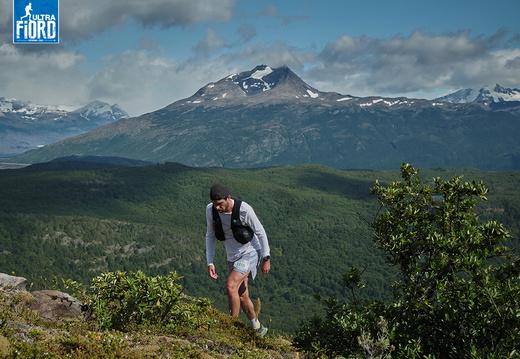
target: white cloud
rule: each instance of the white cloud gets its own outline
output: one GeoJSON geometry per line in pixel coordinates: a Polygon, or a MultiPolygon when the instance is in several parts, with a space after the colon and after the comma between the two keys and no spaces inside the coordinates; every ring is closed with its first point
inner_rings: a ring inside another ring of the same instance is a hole
{"type": "Polygon", "coordinates": [[[298,48],[281,41],[249,43],[245,46],[225,48],[224,52],[211,58],[211,62],[220,62],[237,65],[240,71],[250,70],[255,66],[261,64],[277,67],[287,65],[307,82],[321,91],[332,91],[359,96],[403,96],[432,98],[451,90],[497,83],[507,87],[520,87],[520,49],[500,49],[501,41],[506,41],[505,34],[500,31],[488,38],[478,37],[471,37],[468,31],[442,35],[434,35],[416,31],[406,37],[398,36],[385,40],[363,36],[355,38],[347,35],[342,36],[324,46],[320,51],[298,48]]]}
{"type": "Polygon", "coordinates": [[[221,56],[221,61],[228,63],[239,64],[243,64],[241,71],[250,70],[256,66],[261,64],[265,64],[274,67],[278,67],[286,65],[294,71],[303,71],[305,64],[314,62],[316,58],[316,54],[310,51],[300,49],[280,41],[276,41],[272,43],[261,42],[249,45],[243,48],[234,49],[234,52],[227,53],[221,56]]]}
{"type": "Polygon", "coordinates": [[[156,51],[139,50],[108,56],[103,59],[103,68],[90,77],[81,70],[85,60],[82,55],[69,51],[56,51],[45,53],[34,52],[22,53],[14,45],[4,44],[0,46],[0,67],[10,69],[0,72],[0,97],[8,97],[39,104],[51,104],[75,106],[79,107],[91,101],[100,100],[113,104],[117,103],[131,115],[135,116],[161,108],[175,101],[192,95],[201,87],[232,72],[240,71],[237,67],[212,63],[189,61],[185,63],[175,63],[171,58],[161,57],[156,51]]]}
{"type": "Polygon", "coordinates": [[[355,38],[345,35],[324,47],[318,56],[318,60],[307,72],[308,79],[317,83],[324,90],[329,90],[361,96],[376,95],[406,95],[435,93],[444,89],[460,89],[466,87],[484,85],[490,82],[513,87],[520,85],[520,73],[517,66],[519,49],[507,50],[499,50],[498,46],[504,34],[500,32],[489,38],[471,38],[467,32],[445,35],[432,35],[416,31],[407,37],[397,37],[387,40],[383,40],[364,37],[355,38]]]}
{"type": "Polygon", "coordinates": [[[132,20],[145,27],[162,27],[185,26],[207,21],[230,21],[235,0],[149,0],[145,1],[137,0],[116,1],[90,0],[87,7],[83,0],[70,0],[62,3],[60,11],[60,19],[61,33],[65,37],[69,36],[73,38],[87,38],[93,34],[98,33],[117,26],[128,20],[132,20]]]}
{"type": "Polygon", "coordinates": [[[267,6],[256,16],[262,17],[265,16],[265,17],[269,17],[278,18],[280,15],[279,9],[275,5],[271,4],[267,6]]]}
{"type": "Polygon", "coordinates": [[[236,32],[238,35],[240,39],[240,43],[246,43],[253,39],[257,34],[255,27],[251,24],[243,24],[238,27],[238,28],[236,32]]]}
{"type": "Polygon", "coordinates": [[[262,11],[256,16],[259,17],[269,17],[277,19],[281,19],[283,25],[288,25],[295,21],[306,20],[310,18],[309,16],[303,15],[281,15],[280,12],[279,8],[271,4],[270,4],[262,11]]]}
{"type": "Polygon", "coordinates": [[[216,31],[210,28],[207,31],[206,37],[203,40],[199,41],[197,45],[193,49],[197,57],[207,57],[213,53],[217,52],[221,49],[226,46],[226,42],[224,38],[219,37],[216,31]]]}
{"type": "Polygon", "coordinates": [[[82,55],[68,51],[55,51],[43,53],[39,52],[30,52],[22,53],[19,48],[9,44],[1,44],[0,49],[0,68],[9,70],[0,71],[0,96],[11,97],[40,104],[68,104],[77,103],[85,98],[86,94],[82,84],[84,77],[81,73],[80,69],[85,59],[82,55]],[[62,98],[65,102],[57,101],[62,98]]]}
{"type": "Polygon", "coordinates": [[[114,56],[109,57],[105,59],[106,65],[104,69],[91,78],[87,85],[90,100],[100,99],[109,103],[117,103],[131,115],[135,116],[162,108],[178,100],[191,96],[201,87],[211,82],[221,78],[236,70],[227,66],[214,63],[201,63],[194,61],[189,61],[185,63],[175,63],[170,59],[159,56],[155,53],[141,50],[137,51],[130,51],[114,56]]]}
{"type": "MultiPolygon", "coordinates": [[[[236,0],[131,0],[119,1],[91,0],[87,3],[83,0],[69,0],[60,2],[60,41],[67,42],[73,42],[87,39],[106,30],[117,27],[130,20],[144,27],[157,27],[166,28],[176,26],[186,26],[208,21],[225,22],[231,19],[236,0]]],[[[12,36],[12,11],[0,11],[0,35],[7,42],[12,36]]],[[[12,0],[0,0],[0,9],[12,9],[12,0]]]]}

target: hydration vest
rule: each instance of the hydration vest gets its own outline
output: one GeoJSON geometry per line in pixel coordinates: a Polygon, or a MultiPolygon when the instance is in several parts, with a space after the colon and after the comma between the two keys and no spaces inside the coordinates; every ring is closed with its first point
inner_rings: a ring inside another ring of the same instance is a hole
{"type": "MultiPolygon", "coordinates": [[[[248,226],[243,225],[240,220],[239,215],[240,211],[240,207],[242,202],[241,200],[234,200],[234,203],[231,216],[231,227],[234,237],[238,242],[242,244],[246,244],[252,240],[254,233],[252,229],[248,226]]],[[[219,214],[215,207],[212,205],[213,221],[215,234],[216,238],[220,241],[224,241],[226,239],[219,214]]]]}

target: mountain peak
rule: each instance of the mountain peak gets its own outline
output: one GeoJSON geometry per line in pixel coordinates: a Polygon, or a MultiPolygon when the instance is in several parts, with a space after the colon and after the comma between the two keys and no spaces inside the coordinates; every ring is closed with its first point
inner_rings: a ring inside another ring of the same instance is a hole
{"type": "Polygon", "coordinates": [[[487,85],[480,87],[480,89],[471,88],[463,89],[442,97],[436,99],[434,100],[458,103],[469,103],[471,102],[487,104],[508,102],[515,101],[515,102],[520,101],[520,89],[512,88],[506,88],[498,84],[494,86],[487,85]]]}
{"type": "Polygon", "coordinates": [[[104,102],[96,101],[77,109],[72,110],[71,106],[51,105],[37,105],[27,102],[0,97],[0,120],[3,126],[0,130],[0,156],[9,156],[50,144],[74,136],[87,132],[93,129],[130,116],[117,105],[110,105],[104,102]]]}
{"type": "Polygon", "coordinates": [[[251,103],[267,102],[268,103],[283,101],[290,99],[314,99],[327,96],[330,94],[321,92],[308,85],[286,66],[276,68],[272,68],[266,65],[259,65],[252,69],[252,70],[230,75],[216,82],[210,83],[197,91],[195,94],[186,100],[182,100],[183,104],[188,103],[203,103],[207,105],[214,105],[219,106],[223,102],[227,104],[230,101],[245,101],[251,103]]]}
{"type": "Polygon", "coordinates": [[[122,109],[117,104],[111,105],[107,103],[102,101],[96,100],[72,112],[79,114],[82,117],[88,120],[93,117],[99,119],[101,118],[108,122],[112,122],[122,118],[128,118],[129,116],[127,112],[122,109]]]}

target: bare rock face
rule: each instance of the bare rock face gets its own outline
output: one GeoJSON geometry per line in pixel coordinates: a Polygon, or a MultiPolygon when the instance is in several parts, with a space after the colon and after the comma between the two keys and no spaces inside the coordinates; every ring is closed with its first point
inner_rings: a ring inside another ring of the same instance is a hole
{"type": "Polygon", "coordinates": [[[50,320],[59,320],[63,318],[84,318],[85,310],[84,304],[68,294],[54,290],[45,290],[29,292],[25,291],[27,279],[22,277],[18,277],[2,273],[0,273],[0,288],[8,287],[6,290],[17,293],[24,293],[32,299],[27,302],[29,307],[36,312],[39,313],[42,318],[50,320]],[[8,289],[10,287],[13,289],[8,289]]]}
{"type": "Polygon", "coordinates": [[[0,284],[3,284],[7,286],[11,286],[16,289],[19,290],[25,290],[26,288],[27,279],[26,278],[14,276],[2,273],[0,273],[0,284]]]}
{"type": "Polygon", "coordinates": [[[73,297],[63,292],[52,290],[43,290],[39,291],[33,291],[31,293],[35,300],[31,303],[30,308],[39,313],[42,318],[50,320],[58,320],[64,318],[83,318],[84,310],[83,311],[84,305],[73,297]]]}

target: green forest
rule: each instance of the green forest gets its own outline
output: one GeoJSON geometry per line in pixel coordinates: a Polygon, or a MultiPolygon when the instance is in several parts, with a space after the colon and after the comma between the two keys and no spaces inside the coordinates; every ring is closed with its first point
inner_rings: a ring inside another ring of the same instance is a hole
{"type": "MultiPolygon", "coordinates": [[[[352,170],[339,170],[319,165],[249,169],[193,168],[174,163],[167,163],[144,167],[122,167],[92,170],[34,171],[26,169],[0,171],[0,272],[27,278],[29,291],[51,287],[55,277],[88,283],[94,277],[106,271],[142,271],[150,276],[165,275],[175,271],[179,275],[186,295],[209,298],[215,307],[226,313],[227,304],[224,288],[226,267],[223,245],[217,247],[216,264],[219,280],[213,280],[206,273],[205,248],[205,207],[209,201],[209,188],[215,183],[224,183],[231,189],[234,198],[240,198],[252,205],[267,232],[271,248],[272,270],[268,276],[259,275],[251,284],[252,300],[260,299],[262,310],[260,318],[275,333],[293,333],[302,323],[325,309],[313,296],[344,298],[349,295],[342,282],[343,275],[355,267],[360,270],[366,286],[361,294],[368,300],[387,300],[393,295],[389,284],[396,280],[397,272],[387,264],[385,256],[374,244],[371,224],[381,212],[377,198],[369,193],[377,179],[383,186],[400,179],[400,171],[352,170]]],[[[510,230],[512,235],[507,244],[514,253],[520,254],[519,231],[520,207],[519,172],[487,172],[470,169],[421,169],[420,176],[426,184],[434,177],[449,178],[462,175],[465,181],[483,181],[489,188],[488,201],[478,205],[478,215],[483,221],[497,220],[510,230]]]]}

